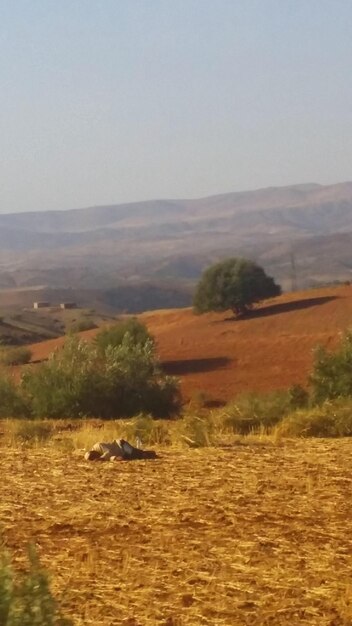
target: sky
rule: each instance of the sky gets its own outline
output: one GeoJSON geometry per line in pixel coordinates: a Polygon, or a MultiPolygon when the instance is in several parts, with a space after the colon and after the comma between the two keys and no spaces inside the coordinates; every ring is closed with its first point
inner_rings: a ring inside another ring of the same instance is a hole
{"type": "Polygon", "coordinates": [[[0,0],[0,212],[61,209],[161,198],[187,198],[263,187],[312,182],[328,184],[352,179],[352,0],[0,0]]]}

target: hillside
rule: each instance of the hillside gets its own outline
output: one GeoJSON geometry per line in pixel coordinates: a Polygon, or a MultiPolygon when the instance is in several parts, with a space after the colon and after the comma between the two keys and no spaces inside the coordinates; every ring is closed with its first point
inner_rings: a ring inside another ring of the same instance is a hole
{"type": "Polygon", "coordinates": [[[107,323],[114,321],[114,317],[105,314],[91,309],[77,308],[70,310],[63,310],[58,306],[54,306],[37,310],[30,308],[20,309],[16,307],[12,309],[8,307],[1,311],[0,322],[0,345],[4,347],[37,343],[54,339],[54,342],[60,337],[71,331],[75,331],[87,328],[95,328],[107,323]]]}
{"type": "MultiPolygon", "coordinates": [[[[190,309],[176,310],[165,310],[141,314],[140,319],[145,323],[156,338],[160,357],[166,371],[181,378],[184,398],[189,400],[199,392],[205,392],[212,401],[222,403],[232,399],[237,394],[249,391],[263,392],[288,387],[296,383],[306,384],[313,357],[313,349],[319,342],[330,347],[335,344],[341,331],[348,327],[352,318],[352,287],[345,286],[332,288],[318,289],[287,295],[262,303],[249,318],[237,321],[227,314],[210,314],[195,316],[190,309]]],[[[62,344],[63,338],[32,345],[33,361],[44,360],[56,346],[62,344]]],[[[83,337],[89,339],[95,336],[96,330],[81,333],[83,337]]]]}
{"type": "Polygon", "coordinates": [[[352,317],[352,287],[339,287],[327,289],[318,289],[287,295],[262,303],[248,319],[236,321],[228,314],[207,314],[203,316],[194,316],[191,310],[175,311],[145,314],[142,318],[157,338],[161,357],[169,372],[181,376],[185,396],[190,398],[198,391],[203,391],[214,401],[225,402],[242,392],[255,391],[264,392],[288,387],[296,383],[305,384],[312,364],[314,347],[319,343],[329,346],[334,345],[341,331],[350,325],[352,317]]]}
{"type": "Polygon", "coordinates": [[[110,288],[120,285],[122,281],[132,282],[158,279],[170,286],[170,279],[175,285],[192,283],[209,263],[229,255],[245,255],[254,258],[279,280],[285,288],[290,287],[293,279],[292,258],[295,264],[295,277],[300,287],[336,280],[345,280],[351,277],[352,259],[350,254],[352,239],[352,182],[328,186],[309,184],[225,194],[205,198],[188,200],[160,200],[71,210],[0,215],[0,288],[31,287],[41,285],[56,288],[70,287],[75,289],[110,288]]]}
{"type": "Polygon", "coordinates": [[[164,308],[189,306],[193,298],[190,287],[179,287],[165,284],[145,282],[122,284],[116,287],[106,288],[101,287],[101,281],[97,281],[98,288],[91,289],[59,287],[55,288],[49,287],[0,289],[0,312],[6,312],[11,309],[20,315],[24,309],[32,309],[34,301],[48,301],[53,306],[57,306],[60,302],[73,301],[81,308],[94,309],[102,314],[139,313],[143,311],[164,308]]]}

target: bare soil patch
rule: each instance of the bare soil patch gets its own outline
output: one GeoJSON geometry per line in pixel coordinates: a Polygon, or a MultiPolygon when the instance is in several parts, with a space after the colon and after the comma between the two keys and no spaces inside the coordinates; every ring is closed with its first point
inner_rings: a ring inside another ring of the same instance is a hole
{"type": "Polygon", "coordinates": [[[2,532],[8,546],[14,551],[16,564],[21,567],[25,561],[25,544],[35,540],[42,561],[52,574],[54,591],[63,597],[63,609],[80,626],[141,625],[183,626],[210,625],[259,626],[272,625],[347,626],[352,621],[352,515],[351,440],[329,441],[325,440],[291,441],[276,445],[248,440],[248,444],[222,449],[204,449],[195,451],[161,450],[160,460],[129,463],[87,463],[76,453],[66,454],[54,448],[20,450],[2,447],[0,465],[4,479],[1,484],[0,513],[2,532]]]}
{"type": "MultiPolygon", "coordinates": [[[[221,314],[212,313],[200,316],[194,315],[191,309],[174,309],[145,313],[139,316],[156,338],[159,355],[168,372],[180,378],[183,395],[186,401],[190,399],[198,392],[206,392],[210,401],[221,404],[230,400],[240,393],[252,391],[263,392],[287,388],[294,384],[307,385],[307,378],[312,366],[314,348],[320,343],[331,348],[335,345],[342,331],[352,324],[352,286],[340,286],[285,295],[262,303],[245,318],[235,320],[229,312],[221,314]]],[[[54,349],[62,345],[64,337],[31,345],[33,363],[45,360],[54,349]]],[[[81,333],[82,337],[89,340],[95,337],[97,329],[81,333]]]]}
{"type": "Polygon", "coordinates": [[[352,324],[352,286],[343,286],[284,295],[262,303],[245,318],[235,320],[229,313],[219,314],[212,313],[196,317],[190,309],[145,313],[141,317],[157,340],[161,358],[171,372],[180,377],[184,398],[189,399],[198,391],[204,391],[211,399],[220,403],[228,401],[240,393],[253,391],[264,392],[287,388],[294,384],[307,385],[307,378],[312,366],[314,348],[320,343],[331,348],[335,345],[341,332],[352,324]]]}

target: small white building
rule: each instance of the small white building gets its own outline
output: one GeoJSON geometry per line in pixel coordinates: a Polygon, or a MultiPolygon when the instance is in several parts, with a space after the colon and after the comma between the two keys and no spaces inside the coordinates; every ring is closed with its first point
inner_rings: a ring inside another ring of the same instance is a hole
{"type": "Polygon", "coordinates": [[[60,308],[63,309],[73,309],[77,308],[77,304],[74,302],[62,302],[64,303],[60,303],[60,308]]]}

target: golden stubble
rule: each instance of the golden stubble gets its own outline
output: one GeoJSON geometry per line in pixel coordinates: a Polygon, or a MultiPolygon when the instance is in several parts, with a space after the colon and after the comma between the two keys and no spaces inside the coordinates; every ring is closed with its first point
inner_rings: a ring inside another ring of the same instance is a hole
{"type": "Polygon", "coordinates": [[[351,440],[286,440],[277,445],[269,439],[250,436],[229,446],[194,449],[159,446],[160,458],[155,461],[88,463],[83,460],[81,449],[65,450],[51,443],[20,448],[11,442],[1,448],[0,466],[3,478],[0,489],[0,514],[3,539],[14,555],[14,565],[23,568],[26,546],[30,540],[36,544],[42,563],[50,572],[53,589],[65,613],[79,626],[141,625],[186,626],[204,624],[221,626],[270,625],[348,626],[351,622],[352,518],[351,440]]]}

